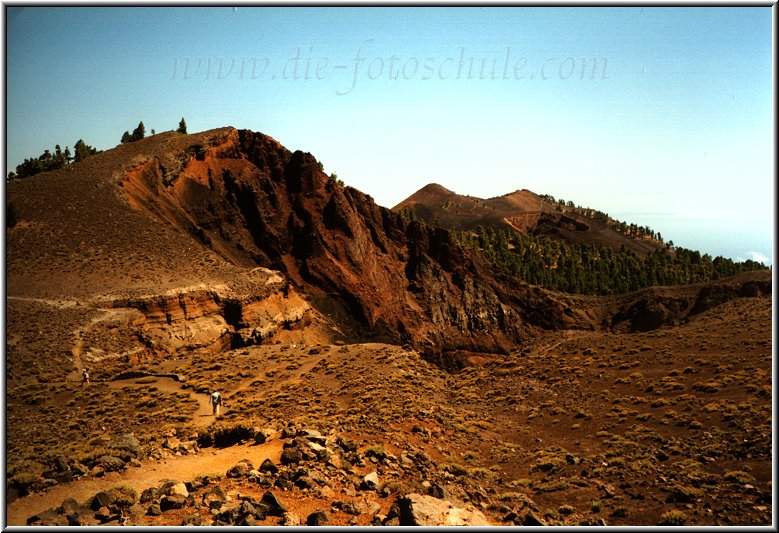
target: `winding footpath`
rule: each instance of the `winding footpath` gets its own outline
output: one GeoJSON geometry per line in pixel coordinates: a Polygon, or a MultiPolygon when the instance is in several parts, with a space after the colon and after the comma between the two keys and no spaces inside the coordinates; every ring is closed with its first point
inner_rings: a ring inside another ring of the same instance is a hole
{"type": "MultiPolygon", "coordinates": [[[[246,458],[259,465],[267,458],[279,464],[282,448],[282,441],[272,436],[267,442],[261,445],[253,444],[240,444],[225,448],[203,448],[198,454],[177,456],[161,460],[148,459],[142,460],[140,467],[129,467],[123,472],[109,472],[100,478],[85,478],[69,483],[54,486],[43,492],[31,494],[20,498],[6,506],[6,526],[27,526],[27,518],[50,508],[56,508],[67,498],[75,498],[78,502],[83,502],[98,492],[122,485],[135,489],[139,495],[148,487],[156,486],[163,480],[171,479],[183,482],[189,481],[198,476],[211,475],[222,475],[242,459],[246,458]]],[[[200,406],[193,416],[193,424],[200,426],[208,425],[213,419],[207,397],[202,394],[198,399],[200,406]]],[[[169,378],[158,378],[156,385],[161,389],[173,391],[182,390],[177,382],[169,378]]],[[[121,387],[127,383],[122,381],[112,382],[121,387]]]]}

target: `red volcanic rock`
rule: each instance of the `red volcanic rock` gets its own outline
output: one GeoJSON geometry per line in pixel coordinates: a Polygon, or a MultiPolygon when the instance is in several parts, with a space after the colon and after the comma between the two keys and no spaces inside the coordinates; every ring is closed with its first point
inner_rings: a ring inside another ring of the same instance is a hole
{"type": "Polygon", "coordinates": [[[404,220],[399,214],[377,205],[370,196],[339,184],[321,171],[315,156],[301,152],[290,152],[266,135],[248,131],[231,130],[210,144],[189,147],[178,171],[162,157],[153,157],[128,172],[121,183],[130,204],[189,234],[227,259],[245,266],[257,265],[282,270],[297,287],[313,297],[314,306],[334,314],[356,337],[407,343],[435,354],[451,350],[503,352],[539,327],[568,327],[575,323],[563,304],[542,291],[531,292],[527,286],[514,280],[497,281],[482,258],[458,246],[447,231],[404,220]],[[531,305],[522,300],[530,295],[535,300],[531,305]]]}

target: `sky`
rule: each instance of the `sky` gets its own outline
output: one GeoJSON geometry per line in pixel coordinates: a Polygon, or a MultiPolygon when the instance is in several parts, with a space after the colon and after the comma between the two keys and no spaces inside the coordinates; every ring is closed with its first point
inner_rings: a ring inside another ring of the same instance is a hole
{"type": "Polygon", "coordinates": [[[183,116],[191,133],[229,125],[266,133],[290,149],[310,152],[343,181],[372,196],[381,206],[392,207],[428,183],[436,182],[458,193],[487,198],[523,189],[572,201],[654,229],[677,245],[727,257],[773,262],[774,145],[771,7],[297,7],[238,7],[6,7],[6,171],[56,145],[72,147],[79,138],[100,149],[111,149],[143,120],[147,133],[175,129],[183,116]]]}

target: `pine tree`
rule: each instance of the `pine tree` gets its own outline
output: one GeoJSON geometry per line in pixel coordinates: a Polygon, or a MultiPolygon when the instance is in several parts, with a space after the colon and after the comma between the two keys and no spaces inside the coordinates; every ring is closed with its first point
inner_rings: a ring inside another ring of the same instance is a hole
{"type": "Polygon", "coordinates": [[[88,157],[97,153],[96,149],[88,145],[80,138],[74,145],[74,156],[73,161],[77,163],[87,158],[88,157]]]}
{"type": "Polygon", "coordinates": [[[177,130],[178,133],[187,134],[187,126],[184,118],[182,117],[177,130]]]}
{"type": "Polygon", "coordinates": [[[145,136],[145,127],[142,121],[140,121],[138,126],[133,132],[131,136],[131,140],[133,141],[137,141],[143,139],[145,136]]]}

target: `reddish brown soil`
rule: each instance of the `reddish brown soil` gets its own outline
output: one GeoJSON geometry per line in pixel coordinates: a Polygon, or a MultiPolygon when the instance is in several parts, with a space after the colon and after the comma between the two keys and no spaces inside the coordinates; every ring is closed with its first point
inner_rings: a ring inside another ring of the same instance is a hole
{"type": "MultiPolygon", "coordinates": [[[[73,494],[81,500],[112,483],[142,488],[164,474],[184,482],[216,468],[222,475],[247,451],[254,462],[279,454],[279,439],[258,447],[202,448],[198,454],[152,460],[173,430],[182,439],[213,428],[203,393],[217,386],[228,400],[222,423],[282,429],[290,423],[358,441],[361,453],[377,447],[397,457],[413,451],[431,459],[425,470],[404,470],[368,460],[349,476],[356,480],[375,467],[390,493],[369,495],[386,513],[395,496],[424,489],[424,482],[441,484],[451,499],[476,505],[496,524],[532,509],[551,524],[657,525],[669,511],[682,512],[687,525],[767,525],[771,523],[772,272],[754,273],[712,284],[647,290],[609,298],[577,297],[542,290],[490,271],[482,259],[457,247],[445,231],[407,222],[354,189],[342,188],[322,174],[311,154],[291,153],[267,136],[227,128],[190,136],[167,133],[117,148],[66,168],[8,185],[8,198],[18,209],[21,222],[7,232],[7,481],[24,479],[46,470],[57,455],[88,462],[112,438],[132,432],[141,440],[142,466],[100,479],[89,477],[11,502],[7,509],[15,524],[73,494]],[[204,323],[223,337],[197,343],[182,338],[191,330],[206,335],[204,323]],[[78,372],[89,365],[94,383],[82,387],[78,372]],[[264,335],[237,335],[270,324],[277,328],[264,335]],[[274,317],[310,306],[296,318],[274,317]],[[254,271],[258,265],[279,270],[280,275],[254,271]],[[146,373],[119,379],[128,370],[146,373]]],[[[330,497],[295,489],[279,495],[303,520],[315,508],[329,509],[333,498],[349,499],[346,485],[334,481],[330,497]]],[[[133,517],[138,525],[179,525],[189,510],[133,517]]],[[[233,494],[262,494],[259,486],[224,478],[218,481],[233,494]]],[[[332,525],[345,525],[353,517],[333,511],[332,525]]],[[[373,517],[359,515],[355,523],[368,524],[373,517]]]]}

